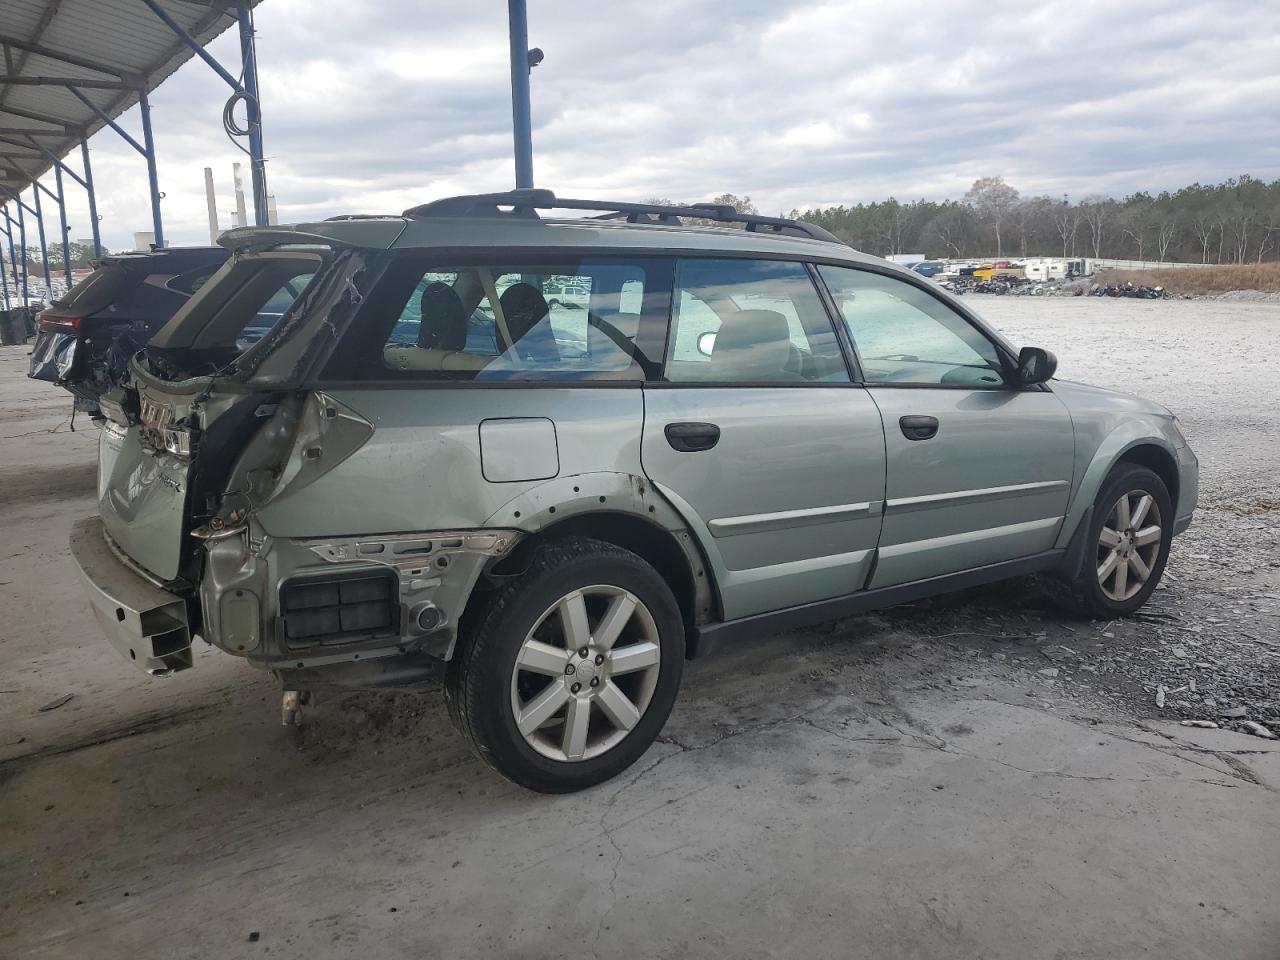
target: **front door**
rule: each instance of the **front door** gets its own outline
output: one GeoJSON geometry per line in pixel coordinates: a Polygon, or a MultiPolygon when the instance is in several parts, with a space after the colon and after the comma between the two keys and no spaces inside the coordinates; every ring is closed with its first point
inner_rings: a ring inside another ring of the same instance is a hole
{"type": "Polygon", "coordinates": [[[819,270],[849,328],[867,387],[884,420],[887,463],[886,503],[877,562],[870,587],[884,587],[1031,556],[1054,547],[1067,506],[1073,476],[1074,432],[1066,407],[1048,388],[1005,386],[1006,356],[989,336],[933,292],[895,277],[852,268],[823,267],[819,270]]]}
{"type": "Polygon", "coordinates": [[[852,383],[831,323],[804,264],[773,261],[690,259],[677,263],[670,338],[663,379],[646,385],[642,461],[647,475],[687,518],[716,574],[725,620],[847,594],[863,588],[879,534],[885,475],[884,440],[879,412],[865,390],[852,383]]]}

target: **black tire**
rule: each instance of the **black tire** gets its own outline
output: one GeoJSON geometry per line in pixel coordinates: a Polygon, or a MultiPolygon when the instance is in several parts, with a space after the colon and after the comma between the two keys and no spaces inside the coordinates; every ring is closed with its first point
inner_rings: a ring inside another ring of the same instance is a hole
{"type": "Polygon", "coordinates": [[[564,793],[580,790],[614,777],[635,762],[654,741],[670,714],[679,686],[685,654],[684,624],[678,604],[665,580],[638,555],[609,543],[583,538],[565,538],[537,546],[524,574],[480,601],[481,608],[467,619],[447,670],[445,688],[451,718],[479,758],[514,783],[542,793],[564,793]],[[553,759],[537,751],[518,729],[512,698],[513,671],[525,638],[556,603],[572,591],[597,584],[627,590],[645,606],[655,626],[660,654],[656,682],[638,722],[617,743],[599,755],[571,761],[553,759]]]}
{"type": "Polygon", "coordinates": [[[1153,470],[1136,464],[1122,463],[1114,468],[1103,485],[1095,501],[1078,573],[1070,583],[1075,606],[1081,614],[1094,619],[1111,619],[1130,615],[1144,605],[1160,582],[1167,561],[1172,540],[1174,519],[1172,499],[1164,482],[1153,470]],[[1154,500],[1160,520],[1159,548],[1149,574],[1137,592],[1122,600],[1109,596],[1099,578],[1099,567],[1107,550],[1100,543],[1103,527],[1108,524],[1112,509],[1124,494],[1146,493],[1154,500]]]}

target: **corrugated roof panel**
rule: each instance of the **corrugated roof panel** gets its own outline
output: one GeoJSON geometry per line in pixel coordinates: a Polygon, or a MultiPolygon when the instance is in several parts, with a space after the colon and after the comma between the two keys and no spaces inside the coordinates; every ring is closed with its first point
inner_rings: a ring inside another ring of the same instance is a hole
{"type": "MultiPolygon", "coordinates": [[[[133,75],[149,93],[195,54],[140,0],[3,0],[4,14],[0,21],[0,40],[32,44],[45,50],[133,75]]],[[[62,158],[105,124],[64,86],[14,84],[7,81],[7,67],[0,76],[0,127],[48,131],[59,136],[39,136],[39,143],[62,158]],[[75,128],[65,132],[56,124],[64,122],[75,128]]],[[[157,0],[167,13],[204,45],[235,24],[235,11],[217,0],[157,0]]],[[[52,56],[9,47],[14,75],[20,78],[41,77],[112,80],[112,74],[69,63],[52,56]]],[[[29,148],[0,141],[0,187],[17,193],[50,169],[51,163],[15,156],[29,148]],[[23,171],[15,180],[9,170],[23,171]]],[[[138,89],[82,89],[83,94],[113,119],[137,103],[138,89]]],[[[7,141],[25,142],[25,136],[0,134],[7,141]]],[[[238,74],[235,64],[227,64],[229,70],[238,74]]]]}

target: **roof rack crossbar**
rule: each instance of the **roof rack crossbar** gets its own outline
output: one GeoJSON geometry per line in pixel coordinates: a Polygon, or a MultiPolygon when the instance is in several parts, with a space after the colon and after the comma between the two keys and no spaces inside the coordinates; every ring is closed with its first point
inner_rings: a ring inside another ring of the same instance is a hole
{"type": "Polygon", "coordinates": [[[558,198],[552,191],[543,189],[523,189],[502,193],[480,194],[448,198],[410,208],[403,213],[405,217],[416,219],[439,217],[506,217],[537,218],[539,209],[559,209],[605,211],[590,219],[610,220],[667,225],[680,225],[680,218],[711,220],[721,223],[741,223],[751,232],[801,236],[823,241],[841,243],[839,239],[823,228],[803,221],[740,213],[730,205],[707,203],[669,205],[558,198]]]}

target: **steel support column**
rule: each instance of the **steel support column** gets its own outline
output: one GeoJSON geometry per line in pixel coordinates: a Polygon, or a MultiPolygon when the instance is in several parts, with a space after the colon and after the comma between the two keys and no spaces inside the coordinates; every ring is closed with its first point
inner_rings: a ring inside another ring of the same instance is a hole
{"type": "Polygon", "coordinates": [[[96,196],[93,181],[89,152],[86,139],[82,138],[80,143],[81,147],[84,175],[84,184],[87,194],[95,258],[101,257],[102,252],[101,248],[100,231],[96,203],[96,196]]]}
{"type": "Polygon", "coordinates": [[[533,188],[531,130],[530,81],[531,68],[529,57],[526,0],[508,0],[509,14],[509,34],[516,188],[533,188]]]}
{"type": "Polygon", "coordinates": [[[19,195],[17,198],[18,207],[19,243],[22,261],[22,284],[23,306],[27,305],[29,301],[29,275],[27,267],[27,247],[25,225],[24,205],[19,195]]]}
{"type": "Polygon", "coordinates": [[[240,2],[238,9],[238,20],[243,71],[243,83],[247,116],[251,177],[256,225],[265,227],[268,223],[267,193],[256,58],[256,48],[250,3],[240,2]]]}
{"type": "Polygon", "coordinates": [[[139,105],[142,122],[144,153],[147,164],[154,232],[154,244],[162,249],[165,245],[160,207],[161,194],[159,190],[157,168],[149,102],[146,92],[142,91],[139,97],[139,105]]]}
{"type": "Polygon", "coordinates": [[[38,231],[44,280],[45,280],[46,298],[52,300],[51,279],[48,258],[46,238],[43,222],[42,208],[38,183],[33,183],[33,194],[35,205],[34,214],[36,218],[38,231]]]}
{"type": "Polygon", "coordinates": [[[69,229],[66,216],[64,187],[62,174],[63,170],[62,164],[59,162],[54,165],[61,234],[61,243],[63,251],[64,265],[64,276],[69,290],[71,285],[72,277],[69,243],[69,229]]]}
{"type": "MultiPolygon", "coordinates": [[[[0,294],[3,298],[4,309],[9,309],[11,305],[9,294],[9,290],[8,279],[5,270],[5,258],[3,250],[3,245],[0,245],[0,294]]],[[[10,232],[10,254],[9,259],[12,260],[12,241],[10,232]]],[[[6,223],[6,232],[9,233],[9,231],[6,223]]],[[[7,211],[5,211],[6,222],[7,221],[7,211]]],[[[15,274],[15,284],[16,282],[16,272],[15,274]]]]}

